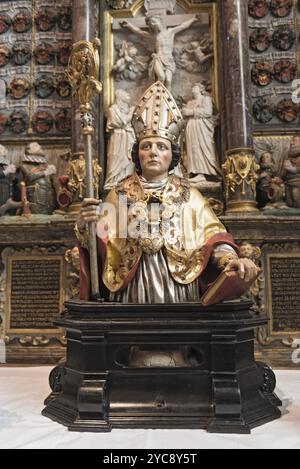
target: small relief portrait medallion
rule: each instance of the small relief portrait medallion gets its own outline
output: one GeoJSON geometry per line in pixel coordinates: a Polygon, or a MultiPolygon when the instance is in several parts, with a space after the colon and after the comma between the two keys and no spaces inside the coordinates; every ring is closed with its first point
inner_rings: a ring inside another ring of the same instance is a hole
{"type": "Polygon", "coordinates": [[[268,50],[271,44],[270,35],[269,31],[265,28],[260,28],[253,31],[250,36],[250,46],[253,51],[260,53],[262,53],[268,50]]]}
{"type": "Polygon", "coordinates": [[[4,44],[0,44],[0,68],[6,66],[10,60],[11,54],[10,50],[4,44]]]}
{"type": "Polygon", "coordinates": [[[56,91],[59,97],[64,98],[70,98],[72,90],[71,91],[71,86],[68,79],[66,78],[64,74],[61,74],[57,76],[56,81],[56,91]]]}
{"type": "Polygon", "coordinates": [[[7,127],[8,119],[6,115],[2,114],[0,114],[0,135],[2,134],[6,131],[7,127]]]}
{"type": "Polygon", "coordinates": [[[293,5],[293,0],[271,0],[270,9],[272,14],[276,17],[281,18],[286,17],[291,13],[293,5]]]}
{"type": "Polygon", "coordinates": [[[281,51],[287,51],[291,49],[295,43],[296,37],[295,33],[291,28],[291,27],[287,25],[283,25],[274,31],[272,39],[273,45],[275,48],[281,51]]]}
{"type": "Polygon", "coordinates": [[[72,27],[72,12],[70,7],[62,7],[58,9],[57,16],[57,24],[59,29],[66,32],[71,31],[72,27]]]}
{"type": "Polygon", "coordinates": [[[267,0],[249,0],[248,4],[248,8],[249,14],[252,17],[256,19],[260,19],[266,17],[269,12],[268,4],[267,0]]]}
{"type": "Polygon", "coordinates": [[[274,66],[274,78],[278,81],[282,83],[289,83],[293,81],[296,77],[297,69],[297,65],[289,60],[282,60],[277,62],[274,66]]]}
{"type": "Polygon", "coordinates": [[[277,105],[276,110],[276,114],[278,118],[282,121],[286,123],[291,123],[296,121],[298,117],[299,113],[299,109],[297,104],[296,104],[290,99],[282,99],[277,105]]]}
{"type": "Polygon", "coordinates": [[[15,65],[23,66],[29,62],[31,58],[31,45],[30,43],[18,41],[13,45],[12,50],[12,60],[15,65]]]}
{"type": "Polygon", "coordinates": [[[8,87],[8,93],[11,99],[19,100],[24,98],[27,97],[30,91],[30,84],[28,80],[20,77],[21,78],[14,78],[11,82],[8,87]]]}
{"type": "Polygon", "coordinates": [[[272,82],[273,76],[273,68],[270,63],[264,62],[258,62],[256,63],[255,63],[252,69],[251,74],[253,83],[259,86],[263,87],[267,86],[272,82]]]}
{"type": "Polygon", "coordinates": [[[5,13],[0,13],[0,35],[5,33],[8,31],[11,26],[11,20],[10,16],[5,13]]]}
{"type": "Polygon", "coordinates": [[[34,55],[36,63],[36,64],[41,65],[45,65],[49,64],[54,61],[55,53],[55,47],[50,44],[46,42],[42,42],[35,48],[34,55]]]}
{"type": "Polygon", "coordinates": [[[253,107],[253,114],[255,119],[259,122],[263,124],[270,122],[273,118],[275,114],[275,110],[274,106],[271,101],[270,98],[266,97],[260,97],[254,102],[253,107]]]}
{"type": "Polygon", "coordinates": [[[69,59],[71,52],[72,47],[72,43],[68,41],[67,41],[60,44],[57,49],[57,60],[59,64],[64,66],[68,65],[69,59]]]}
{"type": "Polygon", "coordinates": [[[12,23],[12,25],[14,32],[19,33],[24,33],[30,30],[32,25],[32,16],[30,11],[26,9],[22,9],[21,11],[16,14],[13,18],[12,23]]]}
{"type": "Polygon", "coordinates": [[[44,134],[50,131],[53,127],[53,118],[51,114],[49,112],[45,111],[39,111],[35,113],[33,117],[32,124],[34,131],[39,134],[44,134]]]}
{"type": "Polygon", "coordinates": [[[56,20],[56,16],[53,10],[49,8],[45,7],[40,9],[37,13],[35,17],[35,21],[36,25],[38,31],[42,32],[46,32],[52,30],[55,26],[56,20]]]}
{"type": "Polygon", "coordinates": [[[71,131],[71,114],[70,110],[66,109],[62,109],[56,114],[55,121],[55,126],[57,131],[63,133],[70,133],[71,131]]]}
{"type": "Polygon", "coordinates": [[[35,91],[36,96],[42,99],[45,99],[51,96],[54,91],[55,87],[54,86],[54,81],[52,75],[43,74],[42,75],[38,75],[34,85],[35,91]]]}
{"type": "Polygon", "coordinates": [[[14,111],[10,116],[8,122],[8,126],[11,132],[15,134],[19,134],[24,133],[27,127],[28,123],[28,119],[27,114],[23,111],[14,111]]]}

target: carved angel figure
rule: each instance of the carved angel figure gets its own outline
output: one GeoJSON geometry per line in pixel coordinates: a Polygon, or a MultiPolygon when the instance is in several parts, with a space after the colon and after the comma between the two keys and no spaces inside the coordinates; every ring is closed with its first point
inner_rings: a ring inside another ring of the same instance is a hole
{"type": "Polygon", "coordinates": [[[213,52],[213,44],[210,38],[206,37],[200,41],[192,41],[189,47],[183,48],[180,56],[177,62],[179,67],[185,70],[190,73],[201,73],[206,72],[209,68],[214,55],[213,52]]]}
{"type": "Polygon", "coordinates": [[[133,43],[123,41],[121,45],[118,49],[118,58],[112,70],[117,80],[120,81],[125,79],[134,81],[142,77],[148,67],[149,60],[147,57],[138,55],[138,50],[133,43]]]}

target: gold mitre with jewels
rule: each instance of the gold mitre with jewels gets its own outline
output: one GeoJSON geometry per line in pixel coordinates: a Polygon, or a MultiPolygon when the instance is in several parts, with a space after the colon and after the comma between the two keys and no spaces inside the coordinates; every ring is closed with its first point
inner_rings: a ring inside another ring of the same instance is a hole
{"type": "Polygon", "coordinates": [[[168,139],[175,144],[178,140],[183,126],[183,117],[173,97],[168,89],[162,83],[158,81],[151,86],[144,94],[137,106],[133,115],[132,123],[136,136],[139,141],[144,138],[151,137],[162,137],[168,139]]]}

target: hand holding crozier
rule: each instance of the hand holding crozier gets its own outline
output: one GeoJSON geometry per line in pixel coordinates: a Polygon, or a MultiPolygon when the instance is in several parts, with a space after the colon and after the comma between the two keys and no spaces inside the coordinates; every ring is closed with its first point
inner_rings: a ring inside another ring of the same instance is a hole
{"type": "Polygon", "coordinates": [[[77,221],[77,226],[79,230],[83,230],[85,228],[86,224],[95,222],[96,224],[99,219],[99,206],[101,202],[100,200],[91,198],[89,199],[87,198],[83,200],[77,221]]]}

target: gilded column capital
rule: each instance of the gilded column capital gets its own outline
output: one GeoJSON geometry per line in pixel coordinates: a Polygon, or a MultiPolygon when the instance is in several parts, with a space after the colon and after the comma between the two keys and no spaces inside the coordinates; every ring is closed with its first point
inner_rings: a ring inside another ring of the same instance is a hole
{"type": "Polygon", "coordinates": [[[224,174],[226,203],[227,207],[227,213],[238,212],[250,212],[257,211],[256,204],[256,186],[258,178],[258,171],[260,167],[255,160],[255,151],[251,148],[237,148],[226,151],[226,161],[222,166],[224,174]]]}

